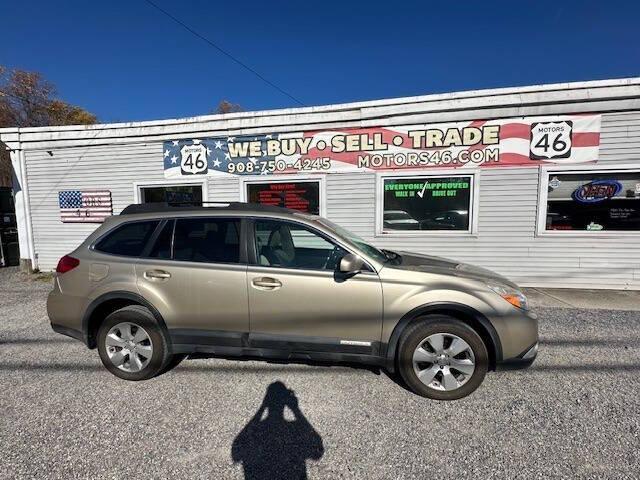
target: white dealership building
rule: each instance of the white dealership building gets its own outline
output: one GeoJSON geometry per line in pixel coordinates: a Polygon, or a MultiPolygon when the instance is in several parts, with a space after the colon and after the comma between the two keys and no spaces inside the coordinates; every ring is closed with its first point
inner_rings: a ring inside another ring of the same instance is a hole
{"type": "Polygon", "coordinates": [[[109,215],[118,213],[130,203],[165,201],[178,204],[248,201],[284,206],[323,215],[381,248],[414,251],[476,264],[499,272],[525,286],[640,289],[640,78],[471,91],[333,105],[142,122],[58,127],[0,129],[0,140],[11,154],[21,257],[24,266],[45,271],[54,269],[59,258],[73,250],[109,215]]]}

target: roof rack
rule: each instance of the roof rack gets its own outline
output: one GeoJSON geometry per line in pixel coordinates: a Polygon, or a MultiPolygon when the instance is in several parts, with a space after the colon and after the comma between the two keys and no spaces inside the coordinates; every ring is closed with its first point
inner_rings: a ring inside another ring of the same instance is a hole
{"type": "Polygon", "coordinates": [[[216,208],[237,211],[253,211],[277,213],[288,213],[290,214],[301,213],[298,211],[280,207],[254,203],[236,202],[213,202],[205,201],[203,202],[156,202],[141,204],[130,204],[121,211],[120,215],[170,212],[180,210],[202,211],[204,209],[216,208]]]}

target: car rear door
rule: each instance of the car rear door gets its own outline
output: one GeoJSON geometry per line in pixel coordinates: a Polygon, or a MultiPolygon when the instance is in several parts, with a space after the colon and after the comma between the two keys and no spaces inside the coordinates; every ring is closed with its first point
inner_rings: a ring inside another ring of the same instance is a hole
{"type": "Polygon", "coordinates": [[[382,309],[382,287],[378,276],[371,268],[348,279],[336,274],[336,267],[346,250],[320,232],[302,224],[281,220],[256,218],[249,228],[248,248],[250,260],[247,276],[250,316],[250,344],[254,347],[353,353],[375,354],[381,335],[382,309]]]}
{"type": "Polygon", "coordinates": [[[240,346],[240,338],[249,332],[248,304],[246,278],[246,249],[242,240],[243,223],[239,218],[214,216],[210,217],[191,216],[164,221],[153,240],[136,265],[137,284],[141,294],[161,311],[175,343],[240,346]]]}

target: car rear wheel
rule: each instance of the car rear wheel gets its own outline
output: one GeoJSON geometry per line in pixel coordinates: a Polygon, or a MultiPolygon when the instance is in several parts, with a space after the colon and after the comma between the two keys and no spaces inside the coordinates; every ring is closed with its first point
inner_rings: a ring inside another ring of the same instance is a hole
{"type": "Polygon", "coordinates": [[[164,372],[171,359],[169,348],[168,336],[163,328],[159,326],[150,311],[144,307],[135,305],[122,308],[110,314],[101,325],[98,331],[98,348],[100,357],[105,368],[118,377],[123,379],[135,381],[148,379],[164,372]]]}
{"type": "Polygon", "coordinates": [[[441,315],[426,318],[409,326],[400,340],[398,360],[398,369],[404,381],[415,393],[428,398],[440,400],[454,400],[462,398],[476,390],[483,380],[488,369],[488,352],[482,339],[471,327],[457,319],[441,315]]]}

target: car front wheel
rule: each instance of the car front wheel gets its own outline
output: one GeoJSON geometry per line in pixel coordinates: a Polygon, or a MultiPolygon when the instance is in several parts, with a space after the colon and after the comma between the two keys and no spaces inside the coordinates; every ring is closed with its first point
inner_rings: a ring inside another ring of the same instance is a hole
{"type": "Polygon", "coordinates": [[[398,369],[403,379],[413,392],[425,397],[438,400],[455,400],[465,397],[477,389],[482,382],[488,369],[488,353],[482,338],[471,327],[457,319],[441,315],[434,315],[409,326],[400,340],[398,360],[398,369]]]}

